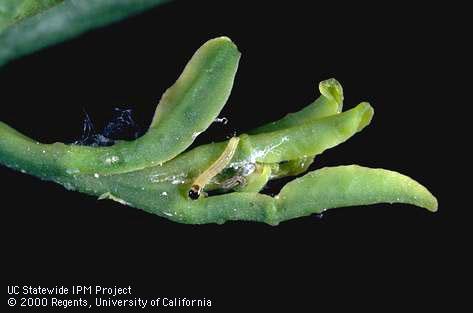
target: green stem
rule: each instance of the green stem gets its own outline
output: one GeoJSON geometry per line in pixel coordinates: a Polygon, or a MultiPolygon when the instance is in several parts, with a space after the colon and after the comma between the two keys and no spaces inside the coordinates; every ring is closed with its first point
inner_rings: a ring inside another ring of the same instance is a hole
{"type": "Polygon", "coordinates": [[[66,146],[60,143],[54,144],[42,144],[27,137],[0,121],[0,163],[13,169],[37,176],[43,179],[50,180],[56,176],[63,175],[65,170],[62,166],[60,161],[63,157],[66,151],[66,146]]]}

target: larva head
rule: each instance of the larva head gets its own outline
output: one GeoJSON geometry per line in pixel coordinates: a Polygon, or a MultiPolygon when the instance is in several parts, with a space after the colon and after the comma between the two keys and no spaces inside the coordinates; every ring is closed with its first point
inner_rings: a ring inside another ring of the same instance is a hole
{"type": "Polygon", "coordinates": [[[201,191],[201,187],[197,185],[193,185],[189,190],[188,194],[189,198],[193,200],[197,200],[199,198],[201,191]]]}

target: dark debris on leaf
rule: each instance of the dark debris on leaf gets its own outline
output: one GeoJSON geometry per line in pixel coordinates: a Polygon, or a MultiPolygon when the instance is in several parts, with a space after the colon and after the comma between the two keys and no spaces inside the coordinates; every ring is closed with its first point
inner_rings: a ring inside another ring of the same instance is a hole
{"type": "Polygon", "coordinates": [[[97,147],[106,146],[110,146],[114,144],[116,140],[133,140],[139,137],[140,133],[140,128],[135,122],[132,117],[132,109],[125,109],[115,108],[112,114],[112,118],[105,126],[101,132],[97,132],[95,129],[94,124],[88,113],[84,109],[84,115],[85,115],[83,124],[82,137],[73,143],[77,145],[84,145],[97,147]]]}

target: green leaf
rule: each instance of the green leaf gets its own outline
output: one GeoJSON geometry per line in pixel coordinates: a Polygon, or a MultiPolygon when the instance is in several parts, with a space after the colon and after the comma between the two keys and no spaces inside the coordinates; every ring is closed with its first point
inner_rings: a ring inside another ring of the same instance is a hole
{"type": "Polygon", "coordinates": [[[0,2],[0,66],[14,59],[77,36],[87,31],[119,20],[131,15],[139,13],[154,6],[170,1],[168,0],[65,0],[61,3],[57,0],[26,0],[22,1],[9,0],[0,2]]]}
{"type": "Polygon", "coordinates": [[[327,167],[311,172],[300,178],[294,180],[284,186],[278,197],[279,212],[281,221],[316,213],[320,213],[328,209],[341,207],[365,205],[380,203],[406,203],[422,207],[434,212],[437,210],[438,204],[436,198],[422,185],[407,176],[396,172],[383,169],[375,169],[354,165],[349,166],[327,167]]]}
{"type": "Polygon", "coordinates": [[[0,2],[0,33],[5,29],[13,24],[17,23],[25,18],[30,17],[50,8],[64,1],[65,0],[4,0],[0,2]]]}
{"type": "Polygon", "coordinates": [[[314,102],[297,112],[290,113],[279,120],[270,123],[259,127],[250,131],[249,134],[257,134],[285,129],[290,127],[299,126],[304,123],[312,122],[325,117],[340,113],[343,107],[343,88],[337,80],[332,78],[332,79],[325,80],[319,83],[319,90],[321,94],[314,102]]]}
{"type": "Polygon", "coordinates": [[[293,160],[309,156],[314,156],[345,141],[355,134],[360,131],[370,123],[374,113],[373,109],[368,103],[363,102],[348,111],[301,124],[297,127],[291,127],[280,130],[248,136],[248,138],[242,139],[246,145],[251,146],[256,161],[266,163],[275,163],[283,161],[293,160]]]}
{"type": "Polygon", "coordinates": [[[240,53],[232,41],[226,37],[220,37],[208,41],[195,53],[174,85],[166,91],[157,109],[155,118],[151,126],[144,135],[133,141],[121,141],[112,146],[104,147],[94,147],[75,145],[65,145],[61,143],[49,144],[40,144],[32,140],[28,140],[6,125],[0,122],[0,160],[34,174],[42,177],[63,172],[63,176],[69,173],[84,173],[101,175],[133,171],[161,164],[175,157],[186,149],[193,142],[197,135],[206,129],[218,115],[225,103],[230,93],[240,57],[240,53]],[[34,159],[32,163],[18,156],[24,155],[34,159]],[[48,167],[43,166],[48,163],[48,167]]]}

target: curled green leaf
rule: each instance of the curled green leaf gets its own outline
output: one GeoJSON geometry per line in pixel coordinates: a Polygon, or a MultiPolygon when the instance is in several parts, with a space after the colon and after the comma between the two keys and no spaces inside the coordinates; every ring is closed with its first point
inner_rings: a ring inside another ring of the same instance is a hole
{"type": "Polygon", "coordinates": [[[332,79],[325,80],[319,83],[319,89],[321,96],[315,100],[315,101],[298,112],[290,113],[281,119],[259,127],[249,132],[251,134],[257,134],[279,130],[281,130],[306,123],[312,121],[325,117],[340,113],[343,107],[343,90],[341,85],[337,80],[332,78],[332,79]]]}

